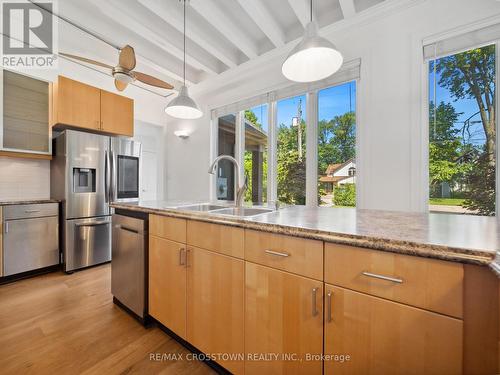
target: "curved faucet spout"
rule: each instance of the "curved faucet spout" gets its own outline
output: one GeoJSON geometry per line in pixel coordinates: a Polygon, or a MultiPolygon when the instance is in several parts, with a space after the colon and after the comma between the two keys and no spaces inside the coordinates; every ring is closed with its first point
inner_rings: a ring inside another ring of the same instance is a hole
{"type": "Polygon", "coordinates": [[[229,155],[221,155],[215,158],[208,170],[208,173],[214,174],[217,166],[220,160],[228,160],[234,164],[235,172],[236,197],[235,203],[236,207],[241,207],[245,193],[248,187],[245,178],[245,182],[241,186],[239,185],[240,181],[240,166],[237,160],[233,157],[229,155]]]}

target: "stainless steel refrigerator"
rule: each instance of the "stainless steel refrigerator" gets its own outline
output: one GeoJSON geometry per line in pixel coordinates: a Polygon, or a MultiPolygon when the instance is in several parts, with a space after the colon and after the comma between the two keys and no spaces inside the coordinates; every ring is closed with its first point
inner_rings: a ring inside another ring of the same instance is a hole
{"type": "Polygon", "coordinates": [[[65,272],[71,272],[78,269],[110,261],[111,257],[111,218],[112,210],[108,204],[113,201],[133,201],[139,199],[139,172],[141,148],[140,143],[121,137],[114,137],[66,129],[54,138],[53,151],[54,155],[51,164],[51,197],[62,201],[61,229],[62,261],[65,272]]]}

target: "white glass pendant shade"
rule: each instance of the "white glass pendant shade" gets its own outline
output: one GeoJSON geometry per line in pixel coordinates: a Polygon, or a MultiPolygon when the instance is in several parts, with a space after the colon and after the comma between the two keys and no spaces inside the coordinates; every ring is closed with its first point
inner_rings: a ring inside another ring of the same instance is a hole
{"type": "Polygon", "coordinates": [[[165,112],[169,115],[176,118],[183,119],[196,119],[201,118],[203,114],[193,99],[189,97],[188,90],[186,86],[182,86],[180,90],[179,95],[170,102],[165,109],[165,112]]]}
{"type": "Polygon", "coordinates": [[[284,62],[282,66],[282,73],[289,80],[297,82],[314,82],[328,77],[338,71],[342,65],[343,61],[343,56],[336,48],[334,44],[318,35],[318,28],[316,22],[310,22],[306,27],[305,33],[301,42],[293,49],[284,62]]]}

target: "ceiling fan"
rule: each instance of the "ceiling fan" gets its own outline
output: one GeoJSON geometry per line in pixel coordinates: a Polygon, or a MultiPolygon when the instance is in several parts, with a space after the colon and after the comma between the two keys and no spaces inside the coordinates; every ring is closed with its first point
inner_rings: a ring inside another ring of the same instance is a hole
{"type": "Polygon", "coordinates": [[[115,87],[120,91],[124,91],[128,84],[137,80],[146,84],[157,87],[167,89],[173,89],[172,85],[162,80],[142,72],[134,71],[136,65],[136,61],[134,49],[129,45],[127,45],[120,50],[118,66],[113,66],[97,61],[83,57],[61,52],[59,54],[66,57],[106,68],[111,69],[111,74],[115,80],[115,87]]]}

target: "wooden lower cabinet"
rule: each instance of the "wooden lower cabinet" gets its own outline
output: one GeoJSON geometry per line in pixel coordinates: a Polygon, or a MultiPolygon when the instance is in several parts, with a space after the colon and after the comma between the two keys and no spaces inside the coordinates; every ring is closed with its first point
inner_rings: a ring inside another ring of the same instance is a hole
{"type": "Polygon", "coordinates": [[[318,281],[286,272],[247,262],[245,268],[245,347],[246,354],[245,374],[322,374],[322,363],[321,359],[312,360],[307,354],[320,356],[323,350],[323,283],[318,281]]]}
{"type": "Polygon", "coordinates": [[[188,247],[187,308],[187,341],[206,354],[212,355],[214,360],[233,373],[241,375],[244,371],[244,261],[209,251],[193,247],[188,247]]]}
{"type": "Polygon", "coordinates": [[[149,314],[180,337],[186,339],[186,277],[185,254],[186,249],[184,244],[149,235],[149,314]]]}
{"type": "Polygon", "coordinates": [[[461,320],[430,312],[346,289],[325,284],[325,355],[333,357],[324,359],[324,374],[350,374],[381,375],[400,374],[453,375],[462,373],[462,354],[463,324],[461,320]],[[348,354],[350,360],[345,360],[348,354]]]}

